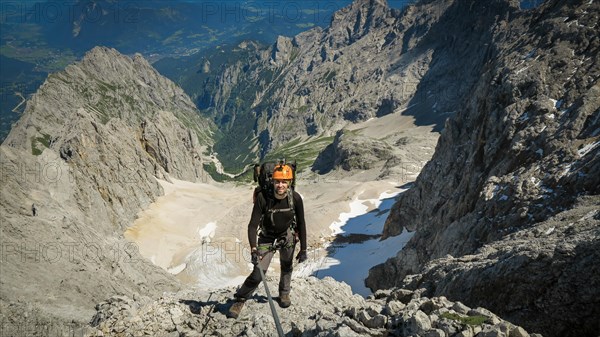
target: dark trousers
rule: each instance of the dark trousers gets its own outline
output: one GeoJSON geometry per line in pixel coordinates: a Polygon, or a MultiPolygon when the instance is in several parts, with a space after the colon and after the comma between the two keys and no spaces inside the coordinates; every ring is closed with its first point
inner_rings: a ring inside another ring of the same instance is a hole
{"type": "Polygon", "coordinates": [[[295,246],[294,235],[290,229],[285,236],[286,242],[279,247],[275,246],[275,239],[266,237],[259,235],[258,240],[258,245],[257,250],[262,259],[260,259],[258,265],[255,265],[253,271],[246,279],[240,289],[236,292],[235,297],[241,300],[244,300],[250,297],[261,282],[261,276],[258,268],[261,268],[265,274],[276,251],[278,250],[280,259],[281,271],[279,283],[279,295],[289,294],[291,289],[291,280],[293,268],[293,257],[295,246]]]}

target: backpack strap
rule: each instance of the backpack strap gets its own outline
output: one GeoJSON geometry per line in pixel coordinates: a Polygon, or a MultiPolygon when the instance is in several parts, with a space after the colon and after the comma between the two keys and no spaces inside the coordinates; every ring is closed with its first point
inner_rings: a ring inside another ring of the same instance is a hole
{"type": "Polygon", "coordinates": [[[270,217],[271,223],[274,223],[274,217],[273,217],[275,213],[286,212],[293,212],[293,219],[290,225],[290,229],[295,233],[297,221],[295,210],[294,201],[293,190],[288,190],[287,193],[288,204],[288,208],[280,209],[272,209],[273,205],[273,196],[265,196],[267,203],[267,208],[263,214],[263,216],[261,219],[261,231],[265,232],[264,231],[263,225],[264,217],[267,213],[270,217]]]}

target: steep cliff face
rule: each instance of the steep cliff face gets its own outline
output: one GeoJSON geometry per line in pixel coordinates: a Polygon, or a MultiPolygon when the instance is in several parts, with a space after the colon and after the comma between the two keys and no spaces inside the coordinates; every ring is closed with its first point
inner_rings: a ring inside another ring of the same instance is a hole
{"type": "MultiPolygon", "coordinates": [[[[158,74],[141,56],[127,57],[112,49],[97,47],[87,53],[81,62],[68,66],[65,71],[51,75],[27,104],[24,114],[1,146],[2,182],[0,192],[0,219],[2,227],[2,244],[9,248],[2,261],[2,300],[37,299],[29,302],[48,314],[74,319],[87,319],[93,304],[113,293],[146,294],[176,285],[171,277],[141,258],[135,246],[123,240],[122,233],[140,211],[162,194],[162,189],[155,178],[197,180],[203,178],[202,157],[203,148],[210,145],[211,122],[200,118],[191,100],[174,83],[158,74]]],[[[8,306],[7,312],[21,310],[17,307],[8,306]]]]}
{"type": "MultiPolygon", "coordinates": [[[[444,120],[459,108],[458,98],[469,92],[480,69],[491,55],[490,46],[482,43],[491,39],[492,29],[517,7],[502,1],[493,1],[484,6],[472,6],[468,3],[451,1],[440,3],[419,3],[400,10],[390,9],[384,0],[358,0],[334,14],[330,26],[325,29],[315,28],[292,37],[281,37],[270,47],[264,48],[251,43],[243,43],[232,49],[210,56],[211,72],[205,72],[206,61],[198,65],[198,71],[187,77],[197,78],[196,84],[204,87],[197,95],[199,104],[204,112],[214,118],[225,134],[215,145],[226,164],[255,159],[295,138],[329,136],[350,125],[396,112],[414,116],[416,125],[435,125],[437,132],[442,128],[444,120]],[[234,146],[242,142],[250,144],[248,148],[240,149],[234,146]]],[[[187,92],[196,92],[194,88],[188,87],[187,92]]]]}
{"type": "MultiPolygon", "coordinates": [[[[415,184],[395,205],[386,223],[383,236],[397,235],[404,228],[416,230],[415,236],[397,256],[372,270],[367,283],[374,289],[401,285],[405,276],[419,272],[429,262],[426,274],[419,282],[428,284],[434,293],[447,291],[471,305],[486,305],[516,322],[553,336],[585,335],[598,330],[597,321],[587,319],[590,312],[597,316],[599,303],[595,300],[600,293],[598,272],[585,262],[597,255],[599,224],[597,214],[600,173],[600,97],[598,53],[600,46],[597,30],[600,4],[590,1],[548,1],[537,9],[508,16],[494,28],[494,39],[488,41],[493,57],[486,64],[476,86],[461,102],[462,107],[456,115],[448,120],[438,143],[433,159],[426,165],[415,184]],[[506,248],[530,235],[538,227],[550,236],[529,247],[531,253],[522,254],[515,248],[506,253],[514,259],[498,259],[498,255],[488,253],[499,239],[506,248]],[[484,259],[487,268],[494,268],[497,278],[510,281],[481,282],[474,268],[461,277],[462,259],[484,259]],[[588,221],[578,221],[565,213],[571,210],[576,214],[583,201],[597,210],[581,214],[588,221]],[[567,288],[590,284],[592,294],[572,294],[567,288]],[[447,254],[460,258],[456,264],[447,264],[447,254]],[[549,218],[556,222],[556,229],[544,224],[549,218]],[[576,307],[586,307],[585,311],[573,310],[568,316],[563,313],[576,307]],[[576,322],[580,330],[566,332],[576,322]],[[529,285],[538,283],[542,285],[534,292],[529,285]],[[467,295],[468,289],[480,289],[467,295]]],[[[473,8],[484,4],[473,1],[473,8]]]]}

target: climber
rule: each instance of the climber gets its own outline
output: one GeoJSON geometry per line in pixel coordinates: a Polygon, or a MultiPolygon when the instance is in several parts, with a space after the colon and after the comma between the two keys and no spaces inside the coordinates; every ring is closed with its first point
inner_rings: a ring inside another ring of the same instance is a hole
{"type": "Polygon", "coordinates": [[[293,255],[298,238],[300,242],[300,250],[296,257],[299,263],[304,262],[307,258],[306,230],[302,197],[290,188],[294,177],[292,167],[281,163],[273,169],[271,186],[259,192],[255,200],[250,221],[248,225],[248,236],[251,252],[252,262],[254,266],[252,273],[245,280],[234,296],[236,301],[231,307],[227,315],[231,318],[237,318],[244,305],[245,301],[250,297],[261,281],[261,274],[259,268],[266,273],[272,258],[276,251],[279,251],[281,270],[279,285],[279,305],[284,309],[291,305],[290,293],[291,287],[291,279],[293,267],[293,255]]]}

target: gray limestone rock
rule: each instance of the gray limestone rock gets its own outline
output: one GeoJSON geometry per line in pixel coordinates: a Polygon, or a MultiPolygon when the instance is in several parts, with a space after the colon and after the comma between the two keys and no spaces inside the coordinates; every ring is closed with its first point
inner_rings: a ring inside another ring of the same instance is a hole
{"type": "MultiPolygon", "coordinates": [[[[357,0],[335,13],[329,26],[324,29],[318,27],[289,38],[279,37],[274,44],[265,48],[255,45],[252,50],[239,46],[231,50],[225,71],[217,70],[207,75],[203,81],[190,81],[187,92],[196,92],[203,103],[203,111],[223,123],[222,128],[228,135],[217,145],[246,157],[247,148],[237,149],[226,146],[239,134],[251,135],[257,146],[249,149],[261,157],[294,139],[310,137],[324,139],[355,123],[396,113],[413,116],[417,125],[433,125],[436,132],[442,129],[446,118],[454,114],[461,106],[460,98],[471,93],[471,89],[492,53],[490,42],[493,27],[516,10],[515,5],[504,1],[495,1],[488,5],[473,5],[457,1],[431,1],[409,5],[403,10],[391,9],[385,0],[357,0]]],[[[384,140],[391,144],[403,136],[396,135],[384,140]]],[[[223,57],[218,52],[213,63],[223,57]]]]}
{"type": "MultiPolygon", "coordinates": [[[[436,297],[431,298],[415,297],[410,302],[412,308],[430,300],[446,305],[435,310],[429,315],[419,310],[414,311],[406,307],[395,313],[376,313],[381,301],[374,299],[365,299],[357,295],[351,295],[349,286],[329,278],[321,280],[310,277],[293,279],[292,295],[294,300],[292,306],[284,309],[277,307],[278,315],[284,333],[296,336],[370,336],[411,335],[416,336],[449,337],[458,332],[465,336],[474,336],[474,331],[504,333],[510,329],[526,333],[523,329],[501,320],[494,324],[481,324],[472,328],[464,327],[462,323],[441,317],[442,312],[451,308],[452,302],[436,297]],[[455,333],[448,333],[438,324],[443,321],[455,323],[455,333]],[[394,323],[398,317],[402,317],[400,322],[394,323]]],[[[165,293],[160,298],[142,303],[128,299],[124,300],[110,300],[97,308],[93,326],[85,336],[98,336],[101,332],[118,331],[124,336],[133,336],[137,333],[131,322],[134,321],[145,327],[146,334],[158,336],[172,334],[174,327],[170,322],[182,322],[186,324],[175,324],[178,333],[185,336],[197,334],[204,335],[218,334],[226,336],[254,336],[263,337],[276,335],[276,327],[261,286],[255,295],[247,301],[238,319],[226,319],[227,311],[231,305],[234,289],[223,289],[210,292],[202,289],[190,289],[172,293],[165,293]],[[135,308],[137,315],[132,319],[130,314],[131,308],[135,308]]],[[[390,294],[380,299],[389,302],[394,302],[390,294]]],[[[275,279],[269,279],[269,287],[276,287],[275,279]]]]}
{"type": "Polygon", "coordinates": [[[411,284],[411,287],[427,287],[430,295],[444,295],[472,306],[484,306],[531,330],[550,336],[576,336],[596,334],[600,329],[598,321],[589,318],[600,314],[600,303],[589,300],[599,295],[598,278],[597,266],[589,262],[597,258],[600,223],[593,210],[598,207],[600,161],[598,141],[600,98],[600,88],[597,83],[600,66],[596,61],[600,46],[594,26],[600,12],[600,3],[579,0],[568,4],[560,1],[546,1],[539,8],[518,12],[507,11],[491,28],[493,35],[486,45],[491,55],[469,94],[460,99],[461,106],[457,113],[447,120],[432,160],[424,167],[414,186],[402,195],[391,211],[385,225],[383,237],[397,235],[405,228],[417,231],[410,242],[393,258],[371,270],[367,283],[373,290],[411,284]]]}
{"type": "Polygon", "coordinates": [[[347,171],[354,170],[367,170],[374,167],[375,163],[386,160],[392,156],[392,148],[386,142],[348,132],[339,131],[336,135],[333,143],[320,153],[313,166],[313,170],[322,174],[327,173],[337,168],[341,168],[347,171]]]}
{"type": "MultiPolygon", "coordinates": [[[[1,304],[16,299],[29,299],[38,310],[34,311],[39,318],[86,325],[95,304],[112,295],[120,294],[129,296],[154,295],[163,291],[177,289],[178,283],[172,276],[141,257],[135,245],[123,239],[122,234],[141,211],[163,193],[156,179],[174,178],[195,181],[203,178],[202,160],[203,152],[211,143],[212,122],[199,117],[192,101],[174,83],[158,74],[139,54],[129,58],[112,49],[97,47],[87,53],[80,62],[70,65],[63,71],[51,75],[27,103],[24,114],[0,147],[0,163],[2,170],[0,193],[0,221],[3,245],[10,253],[2,262],[1,304]]],[[[2,316],[11,317],[20,313],[21,306],[9,306],[2,316]]],[[[120,331],[124,326],[115,326],[120,331]]]]}

